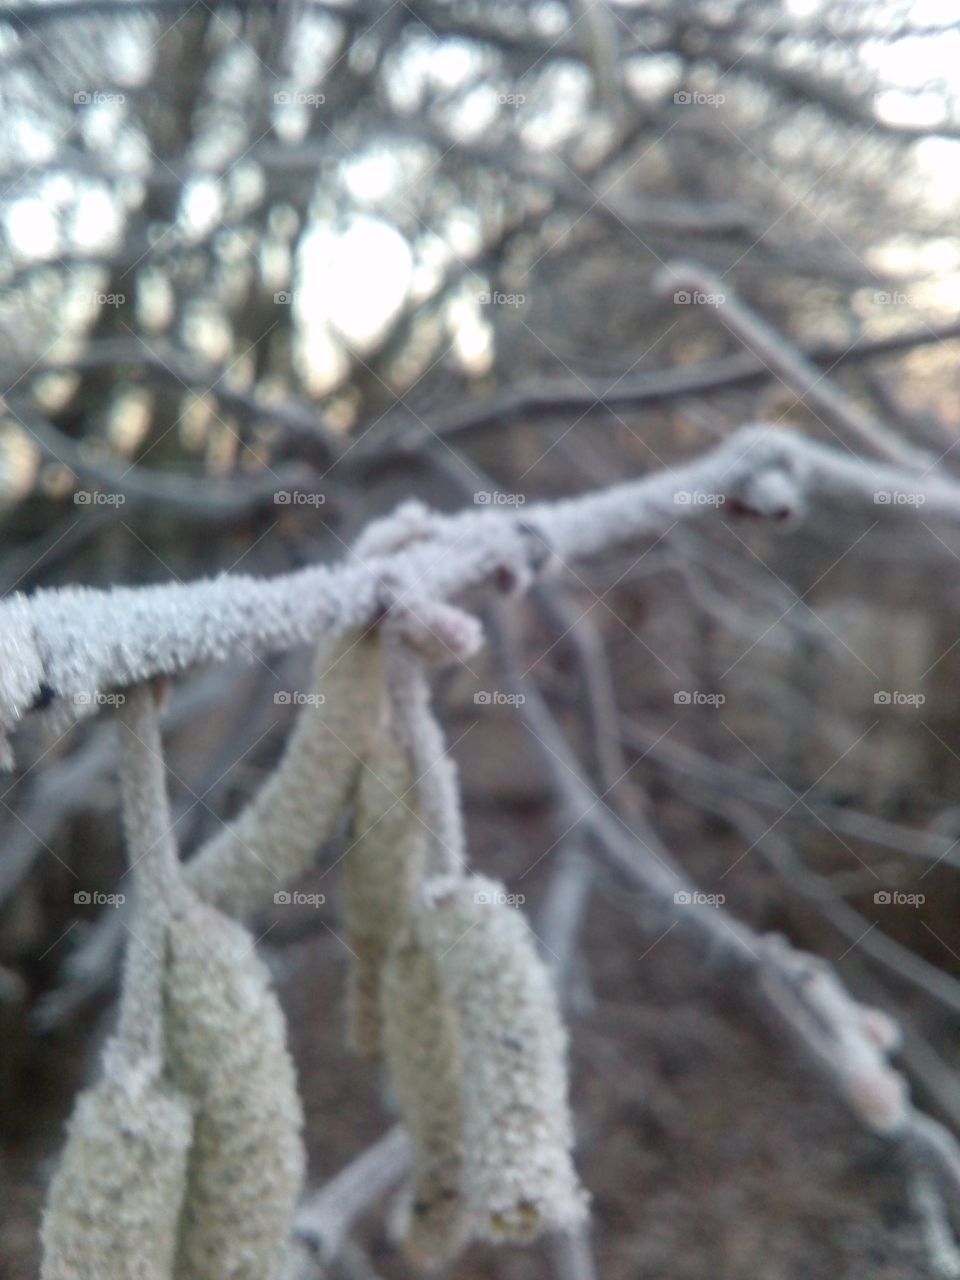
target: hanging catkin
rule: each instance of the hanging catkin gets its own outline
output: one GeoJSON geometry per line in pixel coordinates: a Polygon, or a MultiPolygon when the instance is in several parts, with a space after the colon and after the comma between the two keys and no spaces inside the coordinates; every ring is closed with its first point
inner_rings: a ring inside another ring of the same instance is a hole
{"type": "Polygon", "coordinates": [[[187,881],[200,897],[236,918],[243,919],[270,905],[277,890],[285,889],[311,865],[323,843],[332,833],[349,800],[362,758],[369,752],[373,733],[381,720],[384,691],[379,644],[372,638],[350,635],[334,644],[321,644],[315,659],[311,685],[318,702],[308,702],[302,707],[278,765],[248,806],[199,850],[183,869],[187,881]]]}
{"type": "Polygon", "coordinates": [[[410,1257],[424,1265],[437,1265],[452,1258],[465,1242],[469,1229],[461,1188],[463,1154],[459,1048],[452,1009],[441,986],[434,958],[409,930],[395,940],[385,966],[382,985],[384,1049],[394,1093],[412,1145],[412,1174],[404,1205],[402,1229],[410,1257]]]}
{"type": "Polygon", "coordinates": [[[80,1096],[69,1122],[67,1144],[50,1189],[42,1227],[42,1280],[172,1280],[178,1223],[184,1193],[191,1128],[190,1110],[183,1097],[148,1070],[135,1071],[128,1062],[108,1052],[101,1079],[80,1096]]]}
{"type": "Polygon", "coordinates": [[[373,1056],[380,1050],[381,1028],[380,982],[383,963],[390,942],[409,915],[414,892],[424,872],[426,851],[425,830],[418,816],[411,758],[388,726],[384,728],[364,766],[358,789],[352,841],[343,858],[344,905],[348,945],[351,953],[347,997],[347,1034],[349,1046],[360,1055],[373,1056]]]}
{"type": "Polygon", "coordinates": [[[121,714],[121,787],[127,847],[134,880],[135,914],[125,962],[117,1030],[104,1051],[101,1079],[80,1096],[69,1124],[65,1151],[52,1183],[42,1229],[42,1280],[172,1280],[192,1129],[191,1104],[166,1076],[163,1057],[163,991],[167,925],[172,904],[181,896],[164,786],[164,775],[153,691],[147,687],[131,690],[121,714]]]}
{"type": "Polygon", "coordinates": [[[566,1038],[550,976],[538,956],[528,926],[499,883],[476,875],[437,877],[427,883],[414,924],[421,940],[434,956],[443,985],[455,1014],[462,1066],[461,1083],[464,1158],[463,1187],[475,1234],[489,1240],[529,1240],[544,1230],[569,1228],[584,1217],[587,1203],[571,1161],[573,1138],[567,1095],[566,1038]]]}
{"type": "Polygon", "coordinates": [[[302,1113],[281,1010],[247,930],[206,905],[193,904],[171,923],[167,983],[167,1040],[171,1072],[178,1085],[195,1100],[197,1111],[176,1271],[177,1280],[272,1280],[280,1267],[303,1174],[302,1113]]]}

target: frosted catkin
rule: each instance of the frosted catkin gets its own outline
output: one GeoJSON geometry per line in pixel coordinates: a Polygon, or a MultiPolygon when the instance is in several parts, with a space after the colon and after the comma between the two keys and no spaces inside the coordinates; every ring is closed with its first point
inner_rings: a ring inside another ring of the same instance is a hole
{"type": "Polygon", "coordinates": [[[509,900],[503,885],[480,876],[435,878],[426,884],[415,924],[420,939],[435,957],[441,980],[455,1014],[462,1066],[461,1087],[463,1113],[464,1189],[475,1235],[494,1241],[531,1239],[544,1230],[570,1228],[586,1216],[586,1200],[572,1163],[573,1131],[567,1096],[566,1038],[550,976],[537,954],[529,928],[509,900]]]}
{"type": "Polygon", "coordinates": [[[311,689],[324,701],[302,706],[279,763],[250,804],[203,847],[183,868],[187,883],[204,899],[236,918],[246,918],[271,904],[274,893],[290,885],[312,864],[324,842],[330,837],[351,796],[362,758],[369,752],[374,732],[381,721],[384,693],[380,647],[374,638],[351,635],[333,645],[323,643],[315,658],[311,689]]]}
{"type": "Polygon", "coordinates": [[[192,1121],[186,1098],[158,1077],[159,1062],[131,1064],[111,1044],[106,1051],[102,1079],[80,1095],[69,1123],[66,1146],[50,1189],[43,1222],[41,1280],[172,1280],[178,1233],[178,1222],[185,1190],[192,1121]]]}
{"type": "Polygon", "coordinates": [[[434,959],[412,933],[406,931],[394,941],[385,966],[382,985],[384,1050],[395,1095],[412,1147],[412,1178],[405,1196],[402,1226],[409,1255],[422,1265],[438,1265],[456,1256],[470,1232],[461,1187],[463,1155],[460,1076],[461,1066],[454,1015],[440,982],[434,959]]]}
{"type": "Polygon", "coordinates": [[[369,1057],[379,1053],[381,1037],[381,975],[386,952],[394,936],[409,917],[413,894],[423,875],[426,856],[425,831],[416,811],[418,800],[412,789],[415,781],[410,756],[391,731],[385,728],[364,765],[358,789],[352,841],[343,859],[344,910],[351,956],[347,997],[347,1042],[356,1053],[369,1057]]]}
{"type": "Polygon", "coordinates": [[[281,1265],[304,1170],[301,1108],[281,1010],[248,931],[207,906],[196,903],[171,920],[166,991],[168,1060],[174,1080],[197,1104],[175,1277],[179,1280],[273,1280],[281,1265]]]}

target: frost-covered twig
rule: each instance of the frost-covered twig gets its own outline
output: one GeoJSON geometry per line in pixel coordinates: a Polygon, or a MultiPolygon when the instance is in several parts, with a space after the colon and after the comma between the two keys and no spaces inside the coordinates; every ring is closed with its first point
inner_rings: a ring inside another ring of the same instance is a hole
{"type": "Polygon", "coordinates": [[[720,300],[711,309],[720,321],[800,399],[827,420],[866,445],[887,461],[926,472],[936,463],[936,457],[914,447],[869,413],[828,380],[828,375],[763,319],[736,297],[730,283],[697,262],[677,260],[669,263],[660,271],[654,283],[661,292],[690,291],[720,300]]]}
{"type": "Polygon", "coordinates": [[[306,1197],[297,1212],[294,1225],[297,1235],[309,1243],[321,1261],[326,1262],[336,1256],[356,1220],[382,1197],[407,1171],[410,1161],[409,1141],[402,1127],[397,1125],[348,1164],[326,1184],[306,1197]]]}
{"type": "MultiPolygon", "coordinates": [[[[62,433],[27,402],[17,399],[7,403],[7,412],[19,423],[45,456],[61,464],[83,482],[122,496],[133,506],[155,508],[201,523],[223,524],[239,520],[274,505],[278,491],[316,491],[321,483],[319,474],[303,464],[286,464],[277,469],[231,479],[196,478],[192,475],[131,465],[121,458],[110,461],[93,460],[84,453],[78,441],[62,433]]],[[[114,504],[113,509],[119,519],[119,507],[114,504]]]]}
{"type": "Polygon", "coordinates": [[[658,533],[680,521],[713,517],[721,503],[727,516],[748,515],[774,519],[801,514],[811,498],[873,510],[877,489],[914,489],[923,496],[925,520],[960,520],[960,486],[937,479],[922,480],[896,468],[864,463],[787,431],[758,427],[743,429],[718,448],[689,463],[605,490],[508,514],[494,508],[435,518],[430,535],[394,551],[357,556],[339,565],[313,567],[269,580],[227,575],[189,584],[101,590],[71,587],[8,597],[0,606],[0,728],[10,729],[31,706],[57,700],[68,716],[96,710],[98,691],[135,683],[156,674],[172,674],[198,663],[292,647],[367,628],[381,612],[383,581],[437,602],[456,598],[474,587],[515,581],[519,565],[536,572],[547,563],[577,564],[621,544],[658,533]],[[689,501],[690,493],[712,496],[715,501],[689,501]]]}
{"type": "Polygon", "coordinates": [[[960,1275],[960,1252],[943,1199],[934,1181],[928,1174],[917,1172],[910,1180],[910,1193],[913,1206],[921,1221],[933,1272],[946,1280],[956,1280],[960,1275]]]}
{"type": "MultiPolygon", "coordinates": [[[[748,982],[747,991],[761,997],[761,1005],[780,1027],[790,1026],[798,1046],[869,1129],[895,1142],[915,1164],[932,1169],[951,1204],[960,1207],[960,1145],[951,1130],[911,1105],[905,1080],[888,1061],[897,1044],[897,1028],[887,1016],[857,1004],[823,960],[793,949],[782,939],[761,936],[723,909],[691,902],[691,883],[649,828],[639,834],[609,811],[584,778],[536,687],[509,664],[506,672],[512,687],[526,695],[517,712],[531,733],[554,784],[565,824],[589,831],[610,863],[631,881],[644,889],[665,913],[692,928],[748,982]]],[[[503,643],[502,621],[493,628],[508,665],[511,648],[503,643]]]]}

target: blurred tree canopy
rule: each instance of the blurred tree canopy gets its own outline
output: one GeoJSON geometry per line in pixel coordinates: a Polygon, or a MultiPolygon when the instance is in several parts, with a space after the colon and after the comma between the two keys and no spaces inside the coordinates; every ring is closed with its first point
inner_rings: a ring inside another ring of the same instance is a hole
{"type": "MultiPolygon", "coordinates": [[[[831,366],[859,339],[913,338],[895,387],[857,359],[843,363],[842,376],[904,418],[939,420],[954,390],[950,353],[929,334],[953,321],[960,283],[956,230],[959,30],[936,4],[684,0],[680,3],[187,3],[81,0],[0,11],[5,130],[0,142],[4,505],[8,537],[42,554],[47,526],[66,538],[19,583],[54,579],[71,546],[94,535],[115,551],[99,560],[107,577],[147,554],[116,533],[117,509],[63,515],[79,481],[124,478],[126,525],[161,524],[151,545],[177,572],[227,564],[279,514],[293,544],[316,537],[317,504],[277,512],[275,475],[325,492],[325,526],[336,527],[353,492],[389,466],[447,468],[462,444],[479,435],[479,459],[495,471],[510,454],[521,472],[548,450],[554,467],[587,437],[614,462],[627,447],[633,468],[655,465],[670,411],[684,402],[682,379],[660,399],[642,375],[723,358],[739,347],[696,299],[683,310],[651,294],[650,274],[677,252],[699,257],[831,366]],[[503,429],[534,419],[544,428],[521,465],[503,429]]],[[[743,413],[743,395],[711,402],[711,415],[743,413]]],[[[767,378],[764,406],[789,407],[767,378]]]]}

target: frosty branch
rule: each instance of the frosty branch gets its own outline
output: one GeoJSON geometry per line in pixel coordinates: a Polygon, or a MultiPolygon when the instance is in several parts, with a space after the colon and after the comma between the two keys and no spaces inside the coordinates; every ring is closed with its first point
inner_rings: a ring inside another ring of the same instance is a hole
{"type": "Polygon", "coordinates": [[[368,628],[383,610],[383,584],[388,581],[399,598],[453,599],[476,587],[522,588],[536,573],[588,560],[619,545],[660,535],[681,521],[715,518],[720,505],[725,518],[752,516],[777,521],[799,517],[813,503],[869,509],[877,490],[908,490],[923,495],[925,521],[960,517],[960,486],[854,457],[775,428],[746,427],[718,448],[677,468],[666,468],[641,479],[571,499],[509,512],[491,508],[442,516],[411,509],[406,518],[415,535],[394,548],[373,538],[363,540],[343,563],[312,567],[266,581],[232,575],[185,584],[99,590],[71,587],[8,597],[0,606],[0,730],[9,731],[25,712],[54,704],[54,714],[66,722],[96,709],[98,693],[209,662],[282,650],[368,628]]]}

